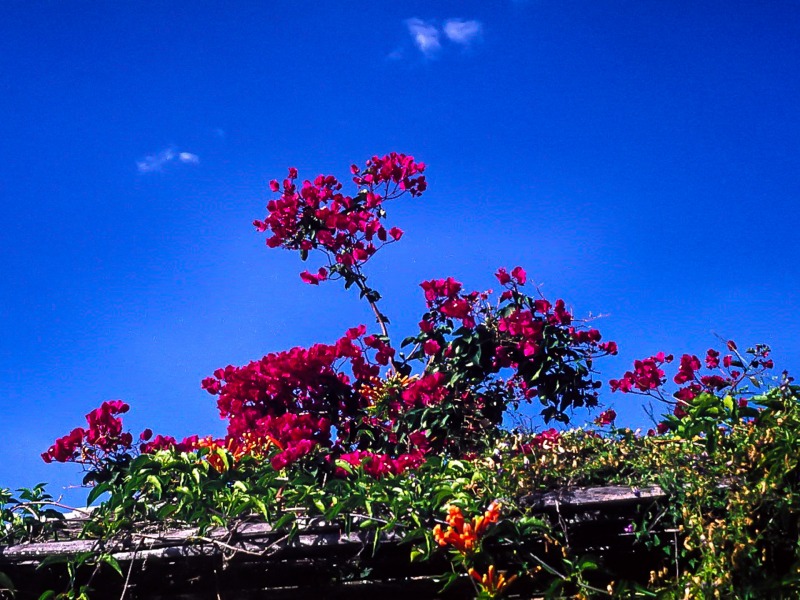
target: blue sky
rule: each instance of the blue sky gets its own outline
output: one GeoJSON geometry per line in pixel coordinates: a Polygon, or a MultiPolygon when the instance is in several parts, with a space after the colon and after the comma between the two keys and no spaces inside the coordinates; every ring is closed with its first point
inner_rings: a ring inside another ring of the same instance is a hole
{"type": "MultiPolygon", "coordinates": [[[[250,222],[264,216],[268,180],[296,165],[302,177],[324,172],[347,176],[350,163],[397,149],[428,163],[429,192],[390,206],[390,222],[407,231],[401,243],[381,253],[370,266],[397,334],[408,334],[424,308],[419,281],[451,274],[473,289],[493,287],[496,267],[523,265],[550,298],[564,297],[578,314],[604,314],[597,327],[620,344],[620,356],[601,365],[605,379],[621,375],[633,359],[659,351],[703,353],[720,335],[747,344],[770,342],[778,367],[800,372],[800,258],[796,239],[800,224],[800,2],[517,1],[469,2],[26,2],[13,0],[0,6],[0,196],[5,224],[0,239],[0,384],[3,388],[0,486],[17,487],[50,480],[56,493],[79,479],[76,468],[44,464],[38,455],[104,400],[121,398],[133,406],[127,422],[135,433],[146,427],[177,436],[224,432],[212,399],[199,385],[216,367],[247,362],[270,351],[335,339],[348,327],[370,320],[369,310],[334,285],[311,288],[297,278],[302,265],[292,253],[268,250],[250,222]]],[[[648,426],[637,398],[605,394],[625,425],[648,426]]],[[[66,489],[66,499],[80,499],[81,491],[66,489]]]]}

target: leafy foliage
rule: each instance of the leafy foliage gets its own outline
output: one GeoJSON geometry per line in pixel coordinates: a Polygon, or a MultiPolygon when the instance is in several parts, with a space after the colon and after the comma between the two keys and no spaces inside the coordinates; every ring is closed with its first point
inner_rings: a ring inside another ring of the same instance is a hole
{"type": "MultiPolygon", "coordinates": [[[[241,367],[227,366],[202,381],[229,425],[225,438],[191,436],[181,441],[145,430],[135,439],[121,423],[128,404],[110,400],[86,415],[87,426],[74,429],[41,455],[48,462],[76,462],[85,466],[90,504],[100,501],[80,535],[105,542],[152,529],[192,527],[201,538],[207,530],[257,518],[293,536],[310,517],[402,536],[413,562],[447,557],[453,569],[442,576],[442,586],[469,579],[477,597],[488,598],[516,592],[554,597],[761,597],[798,594],[800,567],[799,390],[787,375],[770,381],[769,347],[759,345],[742,353],[729,341],[724,355],[710,348],[704,358],[683,354],[669,394],[665,369],[674,359],[663,352],[639,361],[620,378],[609,381],[612,391],[645,395],[668,405],[671,411],[645,435],[616,427],[613,409],[598,414],[593,427],[535,430],[502,428],[527,404],[538,405],[544,424],[569,422],[574,410],[599,405],[595,361],[618,350],[615,342],[603,342],[600,332],[575,318],[562,299],[551,304],[528,281],[524,269],[497,270],[500,293],[469,291],[451,277],[422,282],[426,306],[417,331],[395,347],[389,334],[389,321],[379,308],[380,294],[369,286],[363,267],[379,249],[402,238],[402,230],[385,226],[385,203],[407,193],[416,198],[426,190],[425,166],[402,154],[390,154],[351,168],[358,192],[348,197],[335,177],[322,175],[298,186],[296,170],[269,187],[279,195],[255,227],[270,235],[266,244],[298,252],[303,261],[320,253],[326,262],[317,272],[300,275],[310,285],[340,279],[372,307],[378,331],[368,334],[364,324],[351,328],[336,342],[275,352],[241,367]],[[615,483],[637,488],[657,483],[670,498],[640,511],[614,536],[632,536],[653,567],[647,578],[628,578],[608,556],[587,553],[570,543],[570,523],[537,510],[528,499],[536,492],[615,483]]],[[[0,491],[3,545],[58,537],[64,530],[57,502],[40,485],[14,496],[0,491]]],[[[112,555],[97,550],[69,561],[69,589],[42,597],[83,598],[91,594],[92,578],[102,568],[124,573],[112,555]]],[[[13,593],[13,582],[0,573],[0,593],[13,593]]]]}

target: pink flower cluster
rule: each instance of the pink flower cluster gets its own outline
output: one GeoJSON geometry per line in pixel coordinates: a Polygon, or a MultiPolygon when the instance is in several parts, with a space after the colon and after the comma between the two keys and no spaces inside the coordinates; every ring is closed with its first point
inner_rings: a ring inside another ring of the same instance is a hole
{"type": "Polygon", "coordinates": [[[445,279],[437,279],[423,282],[419,285],[423,289],[428,307],[442,317],[460,319],[465,327],[475,327],[475,321],[473,307],[480,296],[476,291],[466,295],[461,294],[462,284],[451,277],[445,279]]]}
{"type": "Polygon", "coordinates": [[[659,388],[666,381],[665,372],[660,368],[664,364],[673,361],[673,355],[665,355],[662,351],[657,354],[645,359],[635,361],[633,371],[627,371],[620,380],[613,379],[609,381],[610,388],[612,392],[619,391],[626,393],[634,389],[645,392],[659,388]]]}
{"type": "Polygon", "coordinates": [[[85,431],[83,428],[79,427],[74,429],[68,434],[56,440],[52,446],[45,452],[40,455],[46,463],[50,463],[54,460],[58,462],[65,462],[74,460],[77,456],[80,449],[82,448],[85,431]]]}
{"type": "Polygon", "coordinates": [[[445,374],[436,372],[438,373],[426,374],[410,384],[402,393],[402,399],[406,406],[410,408],[417,408],[434,405],[441,403],[447,395],[448,391],[444,385],[447,379],[445,374]]]}
{"type": "Polygon", "coordinates": [[[333,175],[319,175],[313,182],[305,180],[299,188],[296,182],[298,170],[290,167],[288,176],[281,184],[276,180],[270,181],[270,190],[282,193],[279,199],[270,201],[267,206],[268,216],[263,220],[253,222],[258,231],[272,233],[266,245],[300,251],[304,258],[311,249],[320,249],[328,255],[330,264],[314,273],[305,270],[300,277],[307,283],[316,284],[328,278],[332,269],[356,270],[385,244],[401,239],[403,231],[396,227],[387,229],[380,221],[386,216],[382,204],[407,192],[414,197],[425,191],[424,163],[415,162],[413,157],[397,153],[392,153],[382,157],[372,157],[362,171],[355,165],[351,168],[354,182],[363,188],[355,197],[341,193],[342,183],[333,175]]]}
{"type": "MultiPolygon", "coordinates": [[[[614,341],[600,343],[602,336],[596,328],[582,329],[571,325],[573,318],[563,299],[558,299],[554,305],[544,298],[532,300],[531,308],[518,308],[498,320],[498,330],[517,339],[517,349],[526,357],[534,356],[539,350],[544,338],[545,325],[565,326],[574,343],[590,345],[608,354],[617,354],[617,345],[614,341]]],[[[495,275],[499,282],[507,288],[501,296],[501,300],[514,300],[515,294],[519,294],[518,287],[524,286],[527,281],[527,273],[518,265],[509,274],[505,268],[499,268],[495,275]]],[[[497,347],[497,353],[503,366],[508,366],[507,352],[501,347],[497,347]]]]}
{"type": "Polygon", "coordinates": [[[695,379],[695,372],[701,369],[700,361],[697,356],[687,354],[683,354],[680,360],[679,368],[677,373],[674,377],[674,382],[680,385],[695,379]]]}
{"type": "Polygon", "coordinates": [[[86,415],[88,428],[75,428],[67,435],[57,439],[53,445],[41,455],[44,461],[48,463],[52,462],[85,461],[92,462],[99,459],[98,453],[109,454],[129,449],[132,444],[132,434],[123,431],[122,419],[116,416],[129,411],[129,405],[119,400],[104,401],[101,406],[86,415]]]}
{"type": "MultiPolygon", "coordinates": [[[[389,455],[359,450],[343,454],[339,458],[355,468],[361,467],[366,474],[376,478],[380,478],[389,475],[397,475],[409,470],[417,469],[424,461],[424,452],[418,449],[412,452],[402,454],[394,458],[389,455]]],[[[335,474],[340,477],[347,477],[347,472],[340,467],[336,467],[335,474]]]]}
{"type": "Polygon", "coordinates": [[[616,412],[612,409],[607,409],[599,414],[594,423],[601,427],[613,424],[615,421],[617,416],[616,412]]]}
{"type": "MultiPolygon", "coordinates": [[[[364,336],[366,328],[362,325],[351,329],[333,345],[321,344],[270,354],[243,367],[225,367],[203,381],[203,387],[210,393],[218,396],[217,402],[221,417],[229,419],[228,438],[239,440],[252,436],[272,440],[280,451],[272,457],[272,464],[277,470],[291,465],[317,447],[325,448],[333,451],[350,449],[359,432],[367,428],[379,433],[391,444],[395,427],[406,408],[399,402],[390,403],[385,421],[368,416],[369,399],[359,390],[370,390],[379,372],[379,365],[387,365],[395,352],[380,336],[364,336]],[[333,426],[337,432],[337,441],[330,439],[333,426]],[[349,365],[354,381],[342,368],[349,365]],[[369,359],[368,353],[375,353],[374,362],[369,359]]],[[[403,392],[403,402],[409,406],[435,402],[444,392],[441,375],[433,374],[415,380],[403,392]]],[[[378,453],[371,457],[366,472],[385,474],[411,465],[425,453],[419,446],[408,456],[401,453],[395,457],[378,453]]]]}
{"type": "Polygon", "coordinates": [[[368,380],[378,375],[378,367],[368,361],[363,348],[355,343],[366,331],[363,326],[351,330],[333,345],[316,344],[308,348],[297,347],[287,351],[269,354],[242,367],[229,366],[215,371],[214,376],[204,379],[201,386],[210,393],[218,396],[217,403],[221,417],[229,419],[228,434],[234,438],[257,429],[257,421],[267,416],[278,417],[288,413],[299,415],[305,414],[328,419],[329,423],[339,427],[342,422],[354,417],[365,404],[364,399],[356,393],[347,374],[339,371],[337,363],[349,361],[353,375],[359,380],[368,380]]]}
{"type": "Polygon", "coordinates": [[[385,366],[389,364],[394,357],[396,351],[389,344],[378,337],[373,335],[370,335],[363,338],[364,343],[367,347],[376,350],[375,361],[380,365],[385,366]]]}
{"type": "Polygon", "coordinates": [[[421,174],[427,166],[421,162],[415,162],[414,157],[399,153],[393,152],[382,157],[374,156],[366,162],[365,170],[359,170],[358,165],[352,165],[353,181],[358,185],[364,185],[371,189],[380,185],[385,185],[389,195],[393,196],[392,184],[400,190],[409,192],[411,196],[420,196],[427,188],[425,177],[421,174]]]}
{"type": "MultiPolygon", "coordinates": [[[[673,378],[673,382],[681,386],[671,395],[678,401],[674,409],[674,414],[679,417],[686,415],[685,406],[701,393],[716,393],[726,389],[735,390],[740,382],[773,367],[773,362],[769,358],[769,347],[759,345],[747,352],[754,356],[746,365],[740,355],[728,354],[720,358],[720,352],[709,348],[702,363],[698,356],[690,354],[683,354],[680,359],[677,371],[673,378]],[[700,375],[703,366],[708,370],[716,369],[718,373],[700,375]]],[[[674,356],[661,353],[647,359],[634,361],[634,371],[629,371],[619,380],[610,380],[611,391],[643,393],[653,395],[663,400],[660,389],[666,382],[666,376],[661,366],[672,361],[674,356]]],[[[737,352],[736,343],[728,340],[727,345],[732,352],[737,352]]]]}
{"type": "MultiPolygon", "coordinates": [[[[209,447],[261,451],[270,447],[271,464],[276,469],[282,469],[296,462],[318,447],[339,451],[353,447],[350,438],[366,427],[396,437],[393,430],[405,408],[398,398],[392,418],[386,422],[367,417],[368,398],[359,392],[362,386],[375,380],[379,367],[368,356],[374,352],[377,363],[386,364],[394,351],[377,336],[365,336],[366,326],[350,328],[334,345],[317,344],[309,348],[294,348],[288,351],[270,354],[243,367],[227,366],[202,382],[203,389],[216,396],[220,415],[229,420],[228,435],[223,439],[199,438],[196,434],[179,441],[170,436],[154,435],[151,429],[145,429],[139,436],[139,453],[152,453],[169,448],[183,453],[209,447]],[[335,448],[330,436],[334,424],[339,436],[335,448]],[[355,381],[341,369],[347,365],[355,381]]],[[[103,457],[115,452],[128,452],[132,447],[132,435],[123,431],[122,420],[116,415],[128,411],[128,405],[120,401],[110,401],[87,415],[88,429],[78,428],[58,440],[42,457],[47,461],[81,461],[99,465],[103,457]]],[[[411,435],[405,447],[409,451],[389,455],[375,454],[364,471],[383,474],[398,472],[420,463],[428,446],[425,435],[411,435]]],[[[434,402],[441,376],[431,375],[419,379],[408,403],[434,402]]]]}
{"type": "Polygon", "coordinates": [[[280,416],[268,415],[257,421],[255,431],[257,436],[273,440],[278,447],[280,451],[271,458],[271,464],[277,470],[282,469],[298,460],[309,453],[318,445],[329,446],[331,429],[330,420],[325,417],[315,417],[309,414],[286,413],[280,416]]]}
{"type": "Polygon", "coordinates": [[[187,436],[180,441],[171,436],[166,436],[159,434],[150,440],[152,433],[148,428],[139,438],[142,442],[139,446],[139,451],[143,454],[151,454],[163,450],[173,449],[178,452],[192,452],[197,448],[200,440],[198,435],[187,436]],[[147,431],[151,435],[146,435],[147,431]]]}
{"type": "Polygon", "coordinates": [[[534,355],[539,351],[543,338],[543,332],[545,323],[542,319],[535,317],[533,313],[529,310],[524,310],[516,309],[508,316],[500,319],[498,325],[498,331],[507,333],[518,340],[517,346],[524,356],[528,357],[534,355]]]}
{"type": "Polygon", "coordinates": [[[557,445],[561,438],[561,434],[556,428],[550,428],[535,435],[527,442],[520,445],[518,452],[521,454],[530,454],[534,453],[536,449],[547,448],[551,448],[557,445]]]}
{"type": "Polygon", "coordinates": [[[512,271],[510,275],[505,268],[499,268],[495,275],[501,285],[505,286],[510,284],[519,285],[524,285],[527,281],[527,274],[521,267],[517,266],[512,271]]]}
{"type": "Polygon", "coordinates": [[[89,426],[86,432],[86,441],[106,452],[112,452],[120,446],[127,448],[132,445],[132,437],[130,433],[122,433],[122,420],[114,415],[125,413],[129,410],[129,405],[120,400],[113,400],[102,403],[100,407],[87,414],[86,419],[89,426]]]}
{"type": "MultiPolygon", "coordinates": [[[[469,408],[471,417],[462,421],[466,436],[476,421],[498,424],[507,405],[538,399],[548,408],[544,418],[565,420],[564,408],[596,405],[599,383],[592,380],[590,367],[593,357],[618,352],[615,342],[602,342],[599,330],[572,323],[574,318],[561,298],[552,304],[546,299],[528,297],[522,289],[528,282],[527,272],[519,266],[509,270],[501,267],[495,274],[504,289],[496,306],[489,302],[490,292],[465,292],[461,283],[452,278],[427,280],[421,284],[428,310],[419,324],[420,334],[409,339],[416,343],[411,357],[435,362],[448,391],[438,391],[434,385],[417,405],[441,404],[447,400],[457,405],[459,413],[469,408]],[[558,352],[543,351],[553,347],[563,348],[558,352]],[[461,328],[452,322],[461,318],[461,328]]],[[[403,393],[407,402],[426,381],[421,380],[403,393]]]]}

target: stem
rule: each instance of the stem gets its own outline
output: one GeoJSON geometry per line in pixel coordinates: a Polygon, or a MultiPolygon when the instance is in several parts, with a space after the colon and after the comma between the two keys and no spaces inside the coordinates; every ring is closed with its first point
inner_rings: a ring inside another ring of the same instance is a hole
{"type": "Polygon", "coordinates": [[[84,514],[84,515],[91,516],[92,512],[89,510],[78,508],[63,504],[57,501],[29,501],[14,505],[11,509],[12,511],[17,509],[30,510],[30,506],[46,506],[48,505],[57,507],[84,514]]]}
{"type": "MultiPolygon", "coordinates": [[[[376,317],[376,320],[381,330],[382,334],[386,339],[389,346],[392,346],[387,324],[385,316],[380,311],[377,305],[377,301],[373,300],[371,292],[375,291],[366,285],[366,278],[361,271],[359,267],[355,267],[354,272],[356,276],[354,280],[356,285],[362,293],[364,298],[366,299],[376,317]]],[[[396,374],[400,373],[401,364],[392,357],[391,364],[396,374]]]]}
{"type": "Polygon", "coordinates": [[[371,300],[369,292],[373,291],[364,284],[364,276],[358,271],[358,277],[355,281],[356,285],[363,293],[376,317],[376,320],[382,332],[383,336],[387,338],[389,344],[391,345],[387,326],[384,315],[379,310],[375,301],[371,300]]]}
{"type": "Polygon", "coordinates": [[[141,546],[143,542],[143,539],[140,539],[138,544],[131,559],[127,572],[121,595],[119,600],[124,600],[127,591],[129,587],[132,571],[135,563],[136,555],[141,546]]]}

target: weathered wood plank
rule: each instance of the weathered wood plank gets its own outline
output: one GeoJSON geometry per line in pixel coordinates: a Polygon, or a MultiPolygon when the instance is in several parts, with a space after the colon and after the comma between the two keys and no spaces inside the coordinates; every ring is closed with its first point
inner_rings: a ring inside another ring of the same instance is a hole
{"type": "MultiPolygon", "coordinates": [[[[96,540],[73,540],[57,542],[27,543],[4,547],[0,547],[0,564],[43,559],[48,556],[71,556],[81,552],[102,550],[111,554],[118,560],[124,561],[144,558],[171,558],[202,555],[211,556],[241,552],[266,556],[280,552],[308,554],[312,549],[321,549],[324,553],[352,549],[360,549],[373,543],[375,534],[371,531],[355,531],[347,532],[340,526],[315,526],[289,538],[285,532],[273,531],[267,524],[250,524],[244,532],[219,528],[201,535],[195,530],[185,530],[163,534],[131,533],[125,539],[103,542],[96,540]]],[[[382,543],[400,542],[401,536],[391,531],[380,535],[382,543]]]]}
{"type": "MultiPolygon", "coordinates": [[[[0,564],[30,563],[42,560],[49,556],[71,556],[81,552],[103,550],[121,561],[199,556],[216,556],[238,552],[266,557],[276,554],[307,555],[314,550],[330,555],[349,550],[366,547],[374,542],[374,532],[357,530],[357,517],[354,531],[348,531],[340,524],[332,524],[320,519],[298,519],[300,533],[290,538],[282,531],[274,531],[270,524],[254,522],[239,523],[230,529],[217,527],[200,534],[196,529],[149,532],[145,531],[131,532],[124,538],[107,541],[93,540],[72,540],[19,544],[0,548],[0,564]]],[[[550,511],[612,508],[663,499],[667,496],[659,486],[651,485],[639,488],[627,486],[611,486],[569,489],[529,494],[521,499],[522,505],[535,511],[550,511]]],[[[402,536],[393,532],[380,534],[380,543],[399,542],[402,536]]]]}
{"type": "Polygon", "coordinates": [[[652,501],[666,498],[666,494],[660,486],[654,485],[635,487],[618,485],[600,487],[567,489],[555,491],[528,494],[521,499],[521,504],[534,510],[558,509],[563,507],[570,508],[598,508],[604,506],[627,504],[635,504],[645,501],[652,501]]]}

